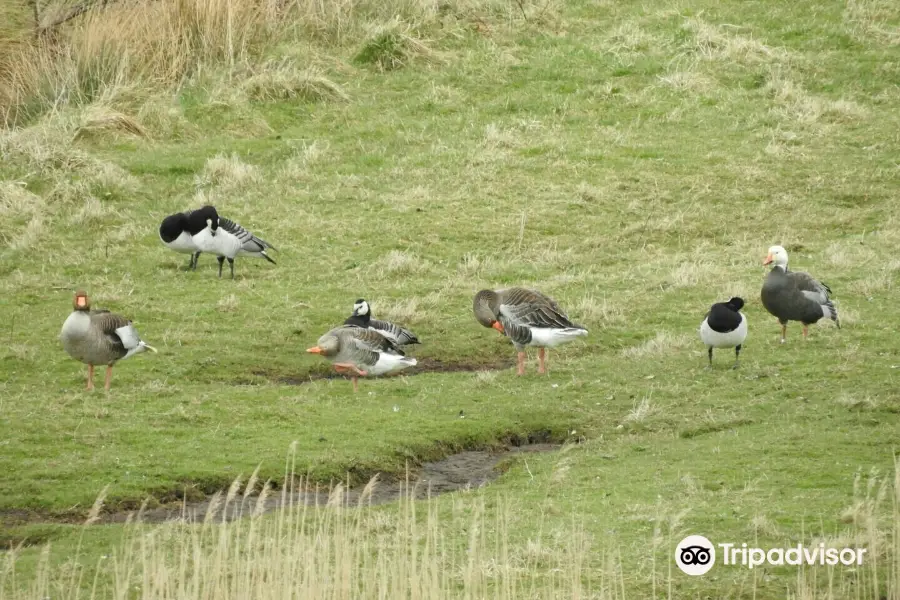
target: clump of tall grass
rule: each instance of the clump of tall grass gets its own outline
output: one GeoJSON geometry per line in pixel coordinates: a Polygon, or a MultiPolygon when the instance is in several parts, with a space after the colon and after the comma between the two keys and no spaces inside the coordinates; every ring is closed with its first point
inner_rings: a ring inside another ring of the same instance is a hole
{"type": "MultiPolygon", "coordinates": [[[[413,488],[408,488],[392,511],[370,505],[377,483],[377,476],[362,490],[355,505],[347,501],[346,488],[338,484],[324,503],[307,503],[300,499],[308,492],[302,478],[274,493],[268,482],[260,487],[255,472],[244,486],[239,477],[224,494],[215,494],[201,522],[182,519],[155,525],[143,524],[139,517],[126,523],[123,541],[93,567],[77,555],[60,568],[51,567],[49,546],[42,554],[31,586],[15,587],[25,582],[16,579],[16,551],[12,551],[0,569],[0,596],[18,600],[46,597],[51,589],[66,589],[68,597],[167,598],[331,598],[336,599],[490,597],[513,600],[525,597],[607,597],[591,595],[587,574],[595,556],[583,528],[575,525],[562,540],[529,540],[548,549],[539,564],[526,547],[512,545],[509,534],[510,506],[502,500],[489,510],[484,499],[461,494],[449,512],[438,500],[416,501],[413,488]],[[279,508],[273,513],[265,514],[276,495],[279,508]]],[[[605,588],[617,589],[618,568],[608,561],[599,576],[611,578],[605,588]]],[[[85,527],[96,521],[99,508],[95,503],[85,527]]]]}
{"type": "Polygon", "coordinates": [[[137,110],[152,92],[171,89],[208,75],[233,77],[239,84],[248,72],[255,74],[247,86],[249,95],[265,99],[298,97],[341,98],[345,95],[337,85],[318,73],[284,68],[283,63],[270,57],[288,47],[307,46],[311,42],[335,48],[365,40],[356,54],[383,68],[396,68],[415,55],[433,56],[429,49],[398,25],[423,27],[449,18],[459,20],[474,12],[496,13],[501,8],[509,17],[525,11],[524,0],[383,0],[157,0],[153,2],[122,0],[92,10],[33,42],[9,46],[0,61],[0,123],[10,126],[33,122],[37,117],[72,104],[85,105],[102,98],[114,100],[114,107],[137,110]],[[262,74],[274,69],[272,77],[262,74]]]}

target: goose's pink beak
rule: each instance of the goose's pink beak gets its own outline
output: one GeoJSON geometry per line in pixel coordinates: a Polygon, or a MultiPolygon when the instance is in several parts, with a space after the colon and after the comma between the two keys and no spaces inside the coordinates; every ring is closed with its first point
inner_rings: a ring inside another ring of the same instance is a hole
{"type": "Polygon", "coordinates": [[[763,265],[767,265],[773,262],[773,258],[771,254],[768,254],[766,258],[764,260],[763,265]]]}
{"type": "Polygon", "coordinates": [[[495,329],[501,333],[505,332],[502,324],[498,321],[494,321],[494,322],[491,327],[495,329]]]}
{"type": "Polygon", "coordinates": [[[311,353],[318,354],[322,354],[323,352],[321,348],[317,346],[307,349],[306,352],[311,353]]]}

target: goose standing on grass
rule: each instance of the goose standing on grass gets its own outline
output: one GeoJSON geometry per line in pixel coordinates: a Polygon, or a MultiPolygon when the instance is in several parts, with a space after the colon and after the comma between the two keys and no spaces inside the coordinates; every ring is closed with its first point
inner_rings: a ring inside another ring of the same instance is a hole
{"type": "Polygon", "coordinates": [[[371,309],[369,303],[363,299],[358,299],[354,305],[352,315],[345,320],[344,325],[356,326],[365,329],[372,329],[376,331],[399,347],[420,343],[416,335],[411,331],[391,322],[371,319],[371,309]]]}
{"type": "Polygon", "coordinates": [[[307,349],[307,352],[321,355],[331,361],[336,371],[340,373],[350,373],[355,393],[358,390],[357,376],[389,374],[416,365],[416,359],[406,356],[395,344],[375,330],[345,325],[333,329],[321,336],[314,347],[307,349]]]}
{"type": "Polygon", "coordinates": [[[511,339],[517,351],[517,375],[524,375],[525,347],[532,346],[539,348],[539,373],[546,373],[545,356],[545,348],[558,346],[588,334],[588,330],[583,326],[573,323],[553,299],[535,290],[518,287],[499,290],[481,290],[474,296],[473,309],[476,320],[485,327],[496,329],[511,339]]]}
{"type": "Polygon", "coordinates": [[[811,277],[808,273],[788,271],[788,254],[784,248],[776,245],[769,248],[768,253],[763,265],[773,265],[764,282],[761,292],[761,300],[763,305],[770,314],[777,317],[781,325],[781,343],[785,343],[787,322],[792,321],[800,321],[803,325],[803,337],[808,340],[808,325],[815,323],[824,317],[831,318],[840,329],[840,323],[837,310],[830,298],[831,290],[828,286],[811,277]]]}
{"type": "Polygon", "coordinates": [[[64,323],[60,335],[60,339],[65,350],[70,356],[88,365],[87,390],[93,390],[94,366],[107,364],[104,388],[108,391],[110,387],[112,367],[115,363],[147,350],[158,352],[154,348],[142,341],[131,321],[124,317],[106,310],[90,311],[90,302],[86,293],[82,291],[76,291],[74,299],[74,309],[64,323]]]}
{"type": "Polygon", "coordinates": [[[708,368],[712,367],[713,348],[735,348],[735,362],[732,368],[737,369],[739,365],[739,354],[748,331],[746,316],[739,312],[744,305],[744,300],[739,297],[733,297],[727,302],[713,304],[710,310],[705,316],[699,331],[701,340],[708,348],[708,355],[709,363],[708,368]]]}
{"type": "Polygon", "coordinates": [[[218,232],[214,235],[209,230],[205,230],[194,237],[199,250],[216,254],[219,265],[218,275],[221,279],[224,260],[228,260],[231,272],[231,278],[234,279],[234,258],[240,255],[263,258],[273,264],[278,264],[266,253],[267,249],[275,249],[275,247],[266,241],[254,235],[236,222],[223,217],[219,217],[218,224],[218,232]]]}
{"type": "Polygon", "coordinates": [[[198,247],[195,237],[205,231],[204,237],[215,237],[219,226],[219,219],[216,209],[212,206],[207,205],[199,209],[177,213],[167,216],[162,222],[159,228],[159,236],[164,245],[177,252],[190,254],[189,269],[196,270],[197,261],[201,252],[198,247]]]}

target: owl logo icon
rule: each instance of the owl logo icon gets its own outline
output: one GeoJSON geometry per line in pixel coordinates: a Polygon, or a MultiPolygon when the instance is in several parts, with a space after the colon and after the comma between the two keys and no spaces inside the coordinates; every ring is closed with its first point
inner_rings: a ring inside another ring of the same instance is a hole
{"type": "Polygon", "coordinates": [[[704,575],[715,565],[715,547],[706,537],[698,535],[690,535],[682,540],[675,548],[675,557],[676,565],[686,574],[694,576],[704,575]]]}

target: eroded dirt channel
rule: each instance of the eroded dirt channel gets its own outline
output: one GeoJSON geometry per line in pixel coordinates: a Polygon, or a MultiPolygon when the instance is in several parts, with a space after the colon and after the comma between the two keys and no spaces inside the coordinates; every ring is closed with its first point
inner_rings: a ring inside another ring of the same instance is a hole
{"type": "MultiPolygon", "coordinates": [[[[500,451],[467,451],[458,453],[437,461],[424,464],[417,474],[410,476],[409,481],[378,481],[364,504],[378,505],[398,501],[402,496],[413,495],[418,500],[466,488],[478,488],[497,478],[502,472],[497,466],[506,459],[519,455],[554,451],[560,448],[560,444],[544,443],[533,443],[520,446],[512,446],[500,451]]],[[[157,523],[184,518],[189,521],[203,521],[212,504],[210,499],[175,506],[150,509],[146,509],[139,515],[142,522],[157,523]]],[[[253,494],[241,503],[240,496],[223,510],[216,507],[215,519],[220,520],[230,520],[251,514],[259,499],[253,494]]],[[[318,490],[295,491],[291,497],[286,498],[286,503],[321,505],[328,503],[332,491],[326,486],[320,486],[318,490]]],[[[365,485],[344,490],[341,501],[344,506],[357,506],[365,485]]],[[[137,517],[136,510],[102,514],[98,522],[105,523],[125,522],[129,517],[137,517]]],[[[264,501],[262,509],[265,513],[279,509],[283,503],[281,491],[274,491],[264,501]]]]}

